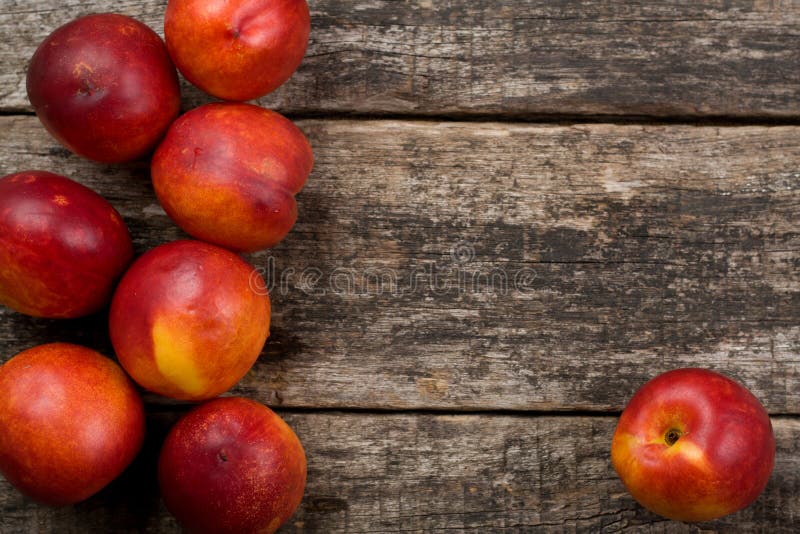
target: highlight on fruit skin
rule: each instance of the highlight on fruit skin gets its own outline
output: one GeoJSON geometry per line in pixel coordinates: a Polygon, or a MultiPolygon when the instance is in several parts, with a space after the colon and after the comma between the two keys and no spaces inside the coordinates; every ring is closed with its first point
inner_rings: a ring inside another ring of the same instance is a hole
{"type": "Polygon", "coordinates": [[[66,177],[45,171],[30,170],[0,178],[0,302],[17,311],[31,316],[51,318],[75,318],[96,312],[108,303],[115,282],[130,262],[133,254],[132,242],[127,228],[121,216],[108,201],[90,189],[66,177]]]}
{"type": "Polygon", "coordinates": [[[150,250],[136,260],[120,281],[113,297],[109,317],[110,337],[120,363],[135,381],[146,389],[165,396],[182,400],[201,400],[214,397],[233,387],[250,369],[258,357],[269,334],[270,316],[270,301],[263,280],[250,264],[234,253],[211,244],[190,240],[181,240],[162,245],[150,250]]]}
{"type": "Polygon", "coordinates": [[[136,456],[142,446],[145,430],[144,406],[137,390],[119,366],[110,359],[86,347],[65,343],[52,343],[34,347],[18,353],[0,367],[0,473],[23,494],[43,504],[61,506],[79,502],[96,493],[121,474],[136,456]]]}
{"type": "Polygon", "coordinates": [[[296,194],[302,189],[313,166],[313,155],[308,141],[299,128],[280,114],[250,104],[230,103],[210,103],[189,111],[174,122],[152,158],[151,167],[152,182],[158,199],[165,211],[182,229],[195,238],[240,252],[251,252],[271,247],[283,239],[293,226],[297,217],[296,194]]]}
{"type": "Polygon", "coordinates": [[[169,0],[165,11],[164,30],[167,47],[176,66],[188,81],[212,96],[228,101],[243,101],[255,99],[270,93],[287,81],[299,66],[305,54],[310,32],[310,14],[306,0],[169,0]]]}
{"type": "Polygon", "coordinates": [[[226,397],[209,401],[193,409],[175,424],[164,442],[158,464],[159,485],[165,505],[187,531],[192,533],[225,534],[272,534],[293,515],[302,500],[307,476],[306,457],[301,443],[294,431],[274,412],[258,402],[240,397],[226,397]]]}
{"type": "Polygon", "coordinates": [[[42,124],[55,139],[72,152],[86,158],[100,162],[115,163],[135,160],[150,153],[180,110],[180,90],[177,73],[162,39],[146,25],[128,16],[108,13],[84,16],[67,23],[53,31],[38,47],[29,64],[26,82],[28,98],[42,124]]]}
{"type": "Polygon", "coordinates": [[[666,372],[650,380],[635,393],[621,415],[612,440],[611,453],[612,464],[628,491],[642,506],[659,515],[675,520],[693,522],[712,520],[741,510],[755,501],[767,485],[774,465],[775,441],[769,415],[756,397],[742,385],[721,374],[706,369],[686,368],[666,372]]]}

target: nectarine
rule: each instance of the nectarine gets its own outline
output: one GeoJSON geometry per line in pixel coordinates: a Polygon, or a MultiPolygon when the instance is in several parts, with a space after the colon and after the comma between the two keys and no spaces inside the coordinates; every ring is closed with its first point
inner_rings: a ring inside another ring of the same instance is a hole
{"type": "Polygon", "coordinates": [[[191,411],[174,426],[164,444],[159,460],[158,475],[163,499],[168,509],[189,532],[216,534],[271,534],[291,517],[301,502],[306,480],[306,459],[302,445],[292,429],[277,415],[268,408],[254,401],[242,398],[222,398],[207,402],[191,411]]]}
{"type": "Polygon", "coordinates": [[[254,99],[269,93],[285,82],[298,67],[305,53],[310,31],[310,16],[306,0],[169,0],[166,7],[164,31],[167,46],[175,64],[188,81],[215,97],[227,100],[242,101],[254,99]]]}
{"type": "Polygon", "coordinates": [[[112,299],[109,322],[111,339],[120,363],[136,382],[148,390],[176,399],[199,400],[214,397],[229,389],[245,375],[257,358],[269,334],[270,302],[260,275],[247,263],[234,253],[216,246],[198,241],[181,240],[156,247],[137,259],[123,277],[112,299]]]}
{"type": "Polygon", "coordinates": [[[65,505],[84,500],[101,489],[118,476],[135,457],[142,445],[145,429],[144,408],[138,393],[123,371],[111,360],[88,348],[64,343],[53,343],[32,348],[17,354],[0,368],[0,470],[10,483],[34,500],[51,505],[65,505]]]}
{"type": "Polygon", "coordinates": [[[775,450],[775,442],[769,416],[757,399],[742,385],[718,373],[703,369],[687,368],[664,373],[644,384],[634,395],[622,413],[613,438],[611,453],[613,465],[626,487],[637,501],[650,510],[667,518],[685,521],[706,521],[732,513],[751,504],[765,488],[773,466],[775,450]]]}
{"type": "Polygon", "coordinates": [[[30,62],[27,77],[27,89],[29,100],[44,126],[59,142],[78,155],[101,162],[117,162],[133,160],[147,154],[159,140],[180,109],[180,91],[176,72],[162,39],[143,23],[126,16],[109,13],[90,15],[74,20],[58,28],[42,42],[30,62]]]}
{"type": "Polygon", "coordinates": [[[301,190],[312,167],[313,158],[310,146],[304,135],[293,123],[277,113],[250,104],[212,103],[193,109],[175,121],[153,156],[151,167],[152,181],[159,200],[167,214],[191,236],[238,251],[253,251],[273,246],[289,232],[298,215],[294,195],[301,190]]]}
{"type": "Polygon", "coordinates": [[[118,212],[102,197],[88,188],[65,177],[43,171],[26,171],[0,178],[0,302],[16,310],[29,315],[53,318],[74,318],[97,311],[108,302],[115,282],[130,261],[133,253],[131,240],[126,226],[118,212]]]}

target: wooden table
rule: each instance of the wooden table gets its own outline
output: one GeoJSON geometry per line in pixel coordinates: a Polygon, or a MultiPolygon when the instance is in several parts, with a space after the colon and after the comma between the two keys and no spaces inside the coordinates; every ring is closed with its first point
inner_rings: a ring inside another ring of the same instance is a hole
{"type": "MultiPolygon", "coordinates": [[[[800,4],[796,0],[744,1],[607,2],[599,0],[312,0],[313,31],[306,60],[290,82],[260,103],[288,114],[309,135],[317,164],[299,200],[300,218],[290,236],[276,248],[248,257],[256,267],[273,273],[273,328],[263,356],[234,392],[272,405],[296,430],[308,451],[309,475],[305,500],[284,531],[330,532],[737,531],[792,532],[800,522],[800,33],[800,4]],[[715,522],[695,526],[666,521],[642,509],[628,495],[609,464],[610,439],[618,414],[637,387],[656,374],[679,366],[703,366],[724,372],[750,387],[772,414],[777,440],[776,467],[767,489],[752,507],[715,522]]],[[[135,16],[161,32],[165,0],[4,0],[0,9],[0,175],[34,167],[59,172],[96,189],[116,206],[130,225],[137,252],[183,236],[160,209],[151,190],[147,163],[98,165],[73,156],[44,133],[25,96],[25,67],[37,44],[54,28],[81,14],[111,10],[135,16]]],[[[153,468],[161,438],[184,407],[149,395],[149,436],[144,452],[120,480],[85,503],[58,510],[37,506],[0,481],[0,532],[173,532],[179,529],[159,501],[153,468]]],[[[36,320],[3,309],[0,313],[1,359],[38,343],[60,340],[82,343],[112,356],[103,315],[70,321],[36,320]]],[[[184,84],[186,109],[210,99],[184,84]]]]}

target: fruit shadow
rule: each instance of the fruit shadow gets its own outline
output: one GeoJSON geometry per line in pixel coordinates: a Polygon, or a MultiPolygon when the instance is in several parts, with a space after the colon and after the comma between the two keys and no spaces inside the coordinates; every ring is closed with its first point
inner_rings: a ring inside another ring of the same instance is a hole
{"type": "Polygon", "coordinates": [[[158,407],[146,406],[146,433],[143,447],[135,459],[121,475],[98,493],[86,500],[71,507],[69,513],[76,524],[91,525],[99,531],[108,532],[161,530],[163,520],[172,519],[166,514],[160,500],[157,475],[157,463],[162,444],[172,426],[182,414],[179,406],[171,406],[159,412],[158,407]]]}
{"type": "Polygon", "coordinates": [[[0,309],[0,319],[3,325],[0,329],[5,345],[1,358],[7,359],[21,351],[41,344],[57,342],[71,343],[84,346],[97,351],[106,356],[114,358],[114,353],[108,330],[108,307],[95,313],[78,319],[49,319],[32,317],[14,312],[6,308],[0,309]]]}

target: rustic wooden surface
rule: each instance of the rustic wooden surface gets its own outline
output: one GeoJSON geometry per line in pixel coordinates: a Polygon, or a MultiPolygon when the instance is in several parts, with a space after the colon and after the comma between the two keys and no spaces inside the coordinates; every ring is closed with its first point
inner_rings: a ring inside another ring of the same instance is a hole
{"type": "MultiPolygon", "coordinates": [[[[633,389],[655,373],[680,366],[702,365],[728,373],[748,384],[774,414],[800,412],[800,286],[798,216],[800,202],[800,127],[570,126],[374,121],[307,120],[299,122],[314,146],[317,168],[298,200],[300,215],[293,233],[275,249],[249,258],[257,268],[275,267],[273,334],[265,355],[236,391],[290,407],[585,410],[620,410],[633,389]],[[432,289],[430,272],[441,275],[432,289]]],[[[34,117],[0,117],[0,135],[7,157],[0,165],[2,175],[18,168],[43,168],[65,173],[109,197],[129,223],[139,251],[181,236],[154,200],[145,165],[99,166],[58,149],[34,117]]],[[[44,339],[71,339],[110,352],[104,329],[75,328],[70,322],[36,320],[4,310],[0,338],[14,352],[44,339]]]]}
{"type": "MultiPolygon", "coordinates": [[[[328,532],[735,531],[791,532],[800,515],[800,152],[800,3],[795,1],[637,2],[489,0],[342,1],[311,1],[313,30],[308,57],[292,81],[261,103],[289,114],[310,137],[316,157],[315,171],[298,199],[301,217],[291,235],[275,249],[248,257],[258,270],[272,274],[273,326],[263,357],[234,391],[274,406],[299,433],[309,456],[309,483],[302,507],[284,531],[328,532]],[[778,441],[777,465],[767,490],[753,506],[728,518],[697,526],[665,521],[636,506],[613,473],[607,455],[616,415],[636,388],[659,372],[689,364],[717,369],[743,381],[772,413],[778,441]],[[569,116],[569,123],[542,122],[569,116]],[[617,123],[598,123],[607,114],[617,123]]],[[[149,182],[147,162],[110,166],[86,162],[56,145],[31,113],[24,91],[25,65],[36,46],[53,28],[81,14],[111,10],[139,17],[160,33],[164,0],[4,0],[0,10],[0,175],[33,168],[63,173],[99,191],[119,209],[131,228],[137,252],[183,236],[158,207],[149,182]]],[[[158,501],[153,468],[161,438],[184,406],[147,394],[151,416],[146,450],[121,480],[84,504],[57,510],[36,506],[0,480],[0,532],[174,532],[178,527],[158,501]]],[[[112,355],[103,314],[74,321],[41,321],[0,309],[0,362],[32,344],[58,340],[78,342],[112,355]]],[[[209,99],[184,84],[186,108],[209,99]]]]}
{"type": "MultiPolygon", "coordinates": [[[[499,114],[521,116],[555,115],[758,116],[781,118],[800,117],[800,3],[795,0],[632,1],[611,3],[603,0],[311,0],[313,32],[307,56],[295,78],[262,103],[294,113],[324,113],[466,115],[499,114]]],[[[165,0],[3,0],[0,22],[0,110],[30,109],[24,91],[24,68],[37,44],[54,28],[79,15],[110,10],[138,17],[161,33],[165,0]]],[[[187,104],[206,100],[198,91],[188,89],[187,104]]]]}

